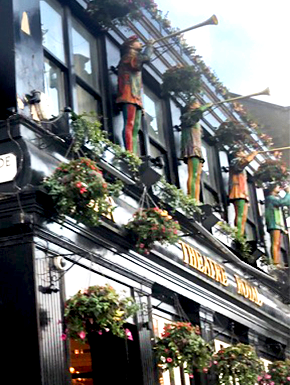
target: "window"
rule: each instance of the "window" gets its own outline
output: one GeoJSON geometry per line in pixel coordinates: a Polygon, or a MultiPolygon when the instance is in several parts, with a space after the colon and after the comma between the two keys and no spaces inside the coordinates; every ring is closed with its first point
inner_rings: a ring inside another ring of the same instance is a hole
{"type": "Polygon", "coordinates": [[[81,22],[72,17],[69,12],[65,12],[59,3],[55,0],[40,0],[40,6],[44,54],[45,58],[44,73],[45,93],[49,102],[49,107],[47,107],[51,116],[56,116],[60,114],[65,106],[70,106],[78,113],[94,111],[95,112],[100,112],[100,94],[98,58],[98,44],[97,40],[85,27],[81,22]]]}
{"type": "Polygon", "coordinates": [[[207,143],[206,141],[203,141],[202,146],[202,154],[205,161],[203,165],[202,178],[202,199],[203,203],[209,204],[213,206],[216,206],[220,204],[219,193],[218,174],[219,170],[218,159],[215,148],[207,143]]]}
{"type": "Polygon", "coordinates": [[[64,47],[63,24],[63,14],[61,6],[57,2],[53,0],[40,0],[41,19],[43,40],[43,45],[45,49],[46,49],[58,59],[64,63],[65,63],[65,51],[64,47]]]}
{"type": "MultiPolygon", "coordinates": [[[[164,134],[163,125],[163,115],[162,100],[146,86],[144,86],[143,99],[144,115],[148,133],[149,151],[150,154],[153,158],[160,157],[164,160],[165,168],[162,173],[166,173],[167,159],[167,153],[164,134]]],[[[145,142],[146,138],[141,134],[139,138],[141,144],[145,142]]]]}
{"type": "MultiPolygon", "coordinates": [[[[159,379],[160,384],[165,385],[182,385],[180,384],[190,385],[190,379],[188,374],[182,374],[179,368],[175,368],[171,371],[168,370],[162,373],[160,378],[159,379]]],[[[154,333],[156,337],[160,337],[163,331],[165,325],[168,324],[172,323],[173,321],[172,317],[168,316],[168,318],[162,317],[158,315],[154,314],[153,315],[153,327],[154,333]]]]}

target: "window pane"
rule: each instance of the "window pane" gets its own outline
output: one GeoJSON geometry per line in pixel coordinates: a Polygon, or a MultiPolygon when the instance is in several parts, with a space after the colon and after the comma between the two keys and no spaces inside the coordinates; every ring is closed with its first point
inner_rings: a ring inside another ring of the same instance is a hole
{"type": "Polygon", "coordinates": [[[95,98],[81,87],[78,85],[76,86],[77,102],[77,113],[80,114],[84,112],[97,112],[97,102],[95,98]]]}
{"type": "Polygon", "coordinates": [[[63,62],[65,62],[63,30],[62,9],[57,3],[51,0],[40,0],[41,19],[43,40],[43,46],[51,52],[55,56],[63,62]]]}
{"type": "Polygon", "coordinates": [[[164,142],[164,138],[162,124],[162,111],[161,100],[155,95],[146,87],[144,89],[143,101],[145,113],[145,118],[147,122],[148,128],[148,132],[151,137],[157,140],[162,143],[164,142]]]}
{"type": "Polygon", "coordinates": [[[47,59],[45,59],[44,81],[45,87],[45,93],[47,96],[49,101],[50,111],[51,115],[57,116],[64,107],[65,105],[64,79],[62,71],[60,69],[47,59]]]}
{"type": "Polygon", "coordinates": [[[98,88],[97,79],[97,73],[96,62],[97,58],[96,45],[96,41],[80,24],[73,20],[72,39],[73,51],[74,65],[76,74],[94,88],[98,88]]]}

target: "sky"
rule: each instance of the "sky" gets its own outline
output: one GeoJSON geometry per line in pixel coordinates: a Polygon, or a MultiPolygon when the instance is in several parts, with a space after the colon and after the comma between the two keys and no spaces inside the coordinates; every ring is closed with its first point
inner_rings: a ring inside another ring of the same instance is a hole
{"type": "Polygon", "coordinates": [[[244,95],[260,92],[269,86],[271,96],[258,96],[259,100],[283,106],[290,106],[290,21],[290,0],[244,0],[240,1],[234,0],[208,0],[204,1],[188,0],[154,0],[165,15],[168,11],[168,19],[172,21],[172,26],[183,29],[203,22],[215,14],[220,24],[206,26],[187,32],[184,35],[188,43],[196,48],[196,54],[202,56],[204,61],[213,71],[219,79],[231,92],[244,95]]]}

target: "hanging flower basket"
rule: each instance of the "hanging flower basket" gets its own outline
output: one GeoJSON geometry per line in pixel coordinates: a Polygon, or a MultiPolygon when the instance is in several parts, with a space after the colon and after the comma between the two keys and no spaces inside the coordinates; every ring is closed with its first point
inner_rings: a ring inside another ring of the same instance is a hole
{"type": "Polygon", "coordinates": [[[110,28],[114,25],[124,25],[127,19],[128,18],[132,20],[138,20],[142,15],[142,9],[152,10],[154,2],[150,0],[91,0],[88,2],[88,6],[87,10],[96,20],[103,28],[110,28]]]}
{"type": "Polygon", "coordinates": [[[186,66],[175,66],[168,69],[163,75],[163,81],[162,88],[164,94],[172,94],[176,97],[182,97],[185,101],[186,105],[190,105],[194,98],[194,95],[200,92],[201,88],[201,72],[194,67],[188,65],[186,66]]]}
{"type": "Polygon", "coordinates": [[[228,151],[234,153],[241,150],[245,148],[245,143],[253,149],[257,147],[257,143],[253,139],[251,135],[251,130],[247,128],[244,124],[238,121],[224,121],[215,132],[215,137],[217,140],[217,147],[223,151],[228,146],[228,151]]]}
{"type": "Polygon", "coordinates": [[[254,349],[250,345],[240,344],[234,345],[221,350],[213,356],[215,365],[219,380],[219,385],[235,385],[240,384],[255,385],[257,382],[257,376],[261,373],[262,363],[258,358],[254,349]]]}
{"type": "Polygon", "coordinates": [[[84,290],[81,290],[71,298],[67,300],[65,304],[64,319],[66,331],[62,336],[63,341],[68,337],[79,341],[86,342],[89,334],[93,333],[101,335],[106,332],[110,332],[118,337],[125,338],[128,332],[123,326],[127,319],[135,314],[138,310],[138,306],[131,297],[121,298],[114,288],[108,285],[103,286],[91,286],[84,290]]]}
{"type": "Polygon", "coordinates": [[[282,160],[278,159],[268,159],[261,164],[254,174],[254,178],[257,186],[262,188],[266,188],[273,184],[277,184],[282,185],[288,180],[289,181],[290,174],[282,160]]]}
{"type": "Polygon", "coordinates": [[[258,384],[261,385],[275,385],[277,384],[290,385],[290,360],[285,360],[287,361],[275,361],[271,364],[270,364],[268,368],[268,372],[264,372],[259,376],[258,377],[258,384]]]}
{"type": "Polygon", "coordinates": [[[125,227],[129,232],[136,247],[140,253],[149,254],[150,250],[155,242],[157,241],[163,244],[174,244],[179,240],[178,234],[180,227],[177,221],[174,221],[167,211],[156,208],[142,209],[136,212],[133,216],[133,218],[125,227]]]}
{"type": "Polygon", "coordinates": [[[194,327],[191,323],[179,322],[165,325],[163,334],[158,339],[154,347],[159,368],[163,371],[174,368],[175,367],[184,366],[184,370],[192,376],[193,376],[193,370],[198,369],[206,373],[208,372],[210,366],[211,356],[211,349],[209,346],[200,335],[199,327],[194,327]]]}
{"type": "Polygon", "coordinates": [[[67,215],[81,222],[90,226],[95,226],[99,224],[102,215],[107,215],[112,208],[108,199],[109,196],[117,196],[123,184],[117,182],[109,184],[105,181],[100,170],[95,162],[87,158],[80,158],[66,163],[61,163],[56,169],[52,175],[43,182],[43,186],[47,189],[48,193],[52,198],[57,215],[64,218],[67,215]]]}

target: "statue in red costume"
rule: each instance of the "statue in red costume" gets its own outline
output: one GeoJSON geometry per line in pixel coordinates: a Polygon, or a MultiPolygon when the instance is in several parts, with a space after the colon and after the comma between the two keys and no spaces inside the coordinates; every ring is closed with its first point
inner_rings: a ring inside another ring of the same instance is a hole
{"type": "Polygon", "coordinates": [[[118,66],[118,96],[116,101],[121,107],[123,114],[124,121],[123,134],[123,138],[125,149],[137,155],[138,147],[138,132],[141,126],[142,106],[142,68],[144,63],[148,63],[153,52],[153,45],[149,42],[142,53],[142,43],[139,41],[137,36],[132,36],[126,40],[121,47],[121,59],[118,66]]]}

